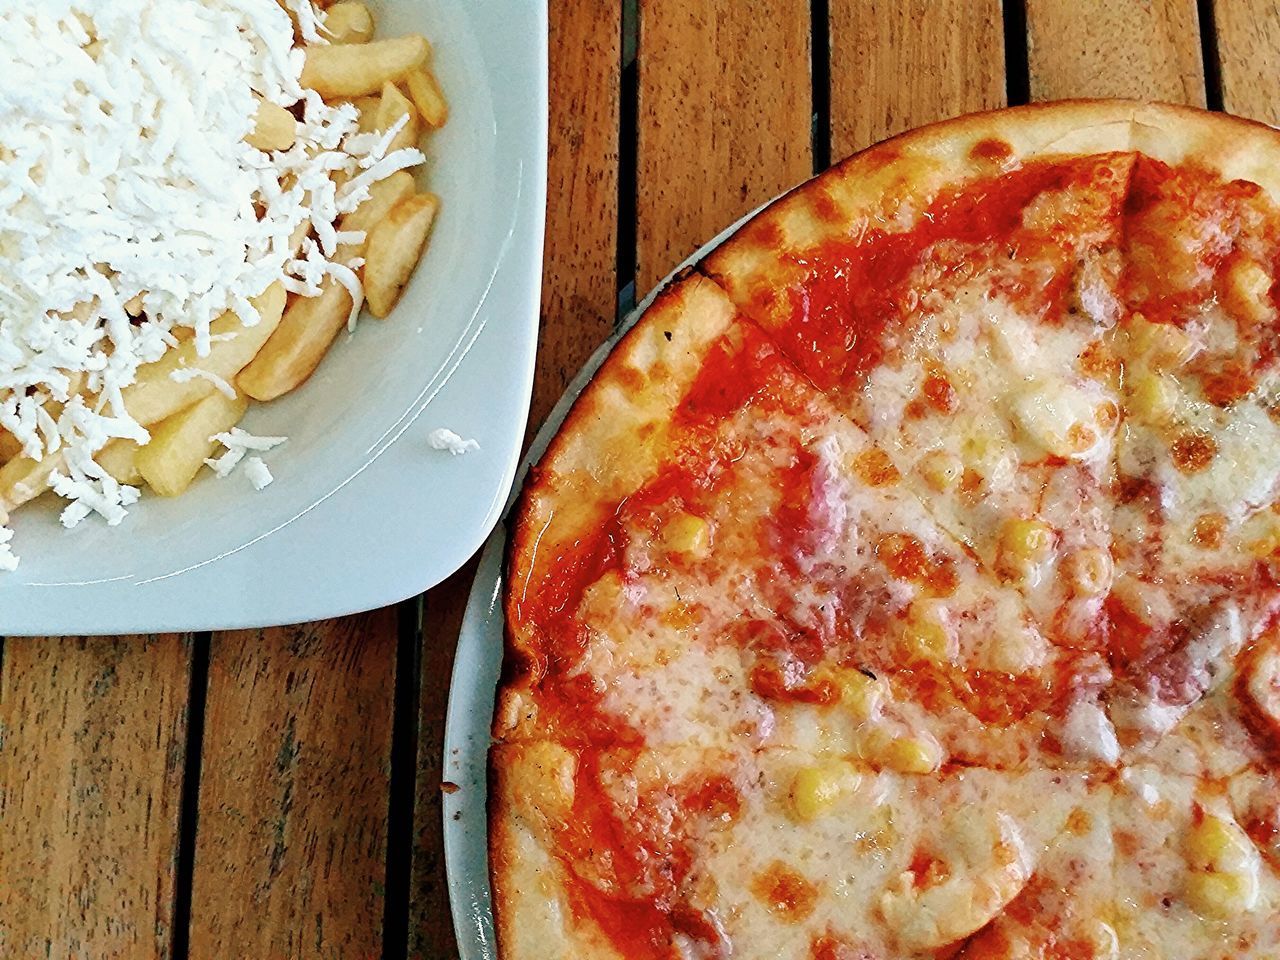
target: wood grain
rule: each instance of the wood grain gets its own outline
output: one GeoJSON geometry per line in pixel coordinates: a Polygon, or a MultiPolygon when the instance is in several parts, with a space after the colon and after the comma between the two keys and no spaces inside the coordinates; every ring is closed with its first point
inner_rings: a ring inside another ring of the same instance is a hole
{"type": "MultiPolygon", "coordinates": [[[[548,199],[540,340],[529,427],[530,438],[585,359],[611,332],[617,308],[617,273],[621,34],[621,4],[594,0],[560,0],[550,5],[550,73],[548,199]]],[[[416,832],[412,869],[409,956],[428,960],[457,954],[447,896],[441,821],[441,777],[444,728],[454,650],[476,563],[475,559],[424,598],[419,723],[419,760],[414,821],[416,832]]]]}
{"type": "Polygon", "coordinates": [[[191,649],[185,638],[168,636],[84,639],[7,639],[0,683],[0,955],[17,958],[157,958],[169,956],[191,649]]]}
{"type": "Polygon", "coordinates": [[[1133,97],[1205,105],[1205,88],[1195,0],[1027,0],[1028,56],[1032,100],[1047,100],[1071,97],[1133,97]]]}
{"type": "Polygon", "coordinates": [[[758,0],[747,6],[735,0],[641,0],[639,12],[639,99],[637,215],[637,294],[643,294],[697,247],[750,210],[812,173],[811,129],[810,16],[808,0],[758,0]]]}
{"type": "Polygon", "coordinates": [[[617,310],[617,280],[616,276],[621,42],[620,3],[595,0],[557,0],[549,6],[550,35],[548,194],[540,337],[528,432],[530,438],[580,366],[611,330],[617,310]]]}
{"type": "Polygon", "coordinates": [[[478,556],[424,598],[417,777],[414,824],[416,830],[410,904],[409,957],[415,960],[455,956],[457,951],[449,904],[442,835],[442,796],[444,737],[449,685],[459,631],[478,561],[478,556]]]}
{"type": "Polygon", "coordinates": [[[1216,0],[1213,7],[1222,90],[1223,108],[1228,112],[1274,124],[1280,122],[1280,6],[1273,0],[1216,0]]]}
{"type": "Polygon", "coordinates": [[[302,626],[218,634],[212,638],[195,853],[190,956],[196,960],[247,957],[263,960],[334,958],[365,960],[381,956],[390,755],[397,625],[394,608],[369,614],[302,626]]]}
{"type": "Polygon", "coordinates": [[[888,4],[855,0],[830,0],[830,68],[831,158],[838,159],[905,130],[962,113],[1005,105],[1003,26],[1000,0],[903,0],[888,4]]]}

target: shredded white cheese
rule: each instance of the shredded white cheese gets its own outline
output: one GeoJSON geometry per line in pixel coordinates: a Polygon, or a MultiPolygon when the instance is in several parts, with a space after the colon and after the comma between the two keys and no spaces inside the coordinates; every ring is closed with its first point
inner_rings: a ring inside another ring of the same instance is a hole
{"type": "Polygon", "coordinates": [[[249,457],[245,464],[244,472],[254,487],[260,491],[270,484],[274,478],[264,461],[258,457],[249,457]]]}
{"type": "Polygon", "coordinates": [[[456,433],[446,428],[437,428],[428,435],[428,444],[435,450],[446,450],[455,456],[480,449],[478,442],[473,439],[465,439],[456,433]]]}
{"type": "Polygon", "coordinates": [[[226,452],[217,458],[207,459],[205,462],[219,478],[224,478],[230,474],[246,455],[249,451],[266,452],[286,442],[287,438],[280,436],[256,436],[234,426],[230,431],[213,435],[210,439],[226,448],[226,452]]]}
{"type": "Polygon", "coordinates": [[[0,571],[11,572],[17,569],[20,559],[11,551],[10,542],[14,534],[12,530],[0,525],[0,571]]]}
{"type": "Polygon", "coordinates": [[[235,389],[223,378],[207,370],[191,367],[174,370],[170,375],[170,379],[178,383],[188,382],[195,379],[203,379],[213,384],[218,390],[231,399],[235,399],[237,395],[235,389]]]}
{"type": "MultiPolygon", "coordinates": [[[[115,437],[146,443],[149,434],[125,411],[121,391],[135,380],[136,370],[176,346],[175,328],[190,328],[199,356],[211,348],[210,321],[231,309],[249,326],[258,319],[249,301],[278,279],[293,291],[312,295],[326,275],[350,289],[358,310],[362,297],[355,261],[338,248],[355,237],[338,232],[335,222],[369,196],[369,184],[424,159],[414,148],[387,153],[391,137],[383,133],[359,134],[354,107],[328,104],[299,84],[304,52],[295,42],[294,20],[304,41],[320,43],[324,16],[307,0],[286,0],[287,12],[271,0],[31,0],[0,6],[0,289],[0,427],[12,433],[30,459],[66,455],[52,487],[71,502],[62,519],[69,526],[93,511],[116,524],[138,491],[117,484],[93,462],[94,455],[115,437]],[[293,147],[268,154],[247,145],[261,99],[291,109],[300,117],[293,147]],[[290,238],[303,225],[311,233],[299,253],[290,238]]],[[[194,367],[174,375],[176,380],[204,377],[226,392],[231,385],[194,367]]],[[[11,532],[0,525],[0,566],[6,566],[11,532]]]]}

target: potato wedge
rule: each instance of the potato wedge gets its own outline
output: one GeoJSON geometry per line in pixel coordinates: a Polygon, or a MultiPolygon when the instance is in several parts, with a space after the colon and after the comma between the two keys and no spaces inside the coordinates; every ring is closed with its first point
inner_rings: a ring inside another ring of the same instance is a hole
{"type": "MultiPolygon", "coordinates": [[[[356,209],[342,218],[338,230],[345,232],[368,232],[378,223],[385,219],[392,209],[415,192],[416,186],[412,174],[406,170],[401,170],[382,180],[374,182],[369,188],[369,197],[362,201],[356,209]]],[[[348,258],[362,255],[366,244],[343,245],[342,251],[348,258]]]]}
{"type": "Polygon", "coordinates": [[[388,145],[386,152],[390,153],[396,150],[416,146],[420,139],[419,115],[413,103],[394,83],[389,82],[383,84],[381,97],[377,114],[375,129],[380,132],[387,132],[403,117],[408,118],[388,145]]]}
{"type": "Polygon", "coordinates": [[[122,484],[137,485],[142,479],[136,464],[136,456],[140,448],[136,442],[128,439],[117,439],[110,442],[95,455],[94,459],[113,479],[122,484]]]}
{"type": "Polygon", "coordinates": [[[378,113],[381,102],[381,96],[364,96],[351,101],[359,112],[358,125],[358,131],[362,133],[373,132],[376,128],[378,113]]]}
{"type": "Polygon", "coordinates": [[[212,342],[208,355],[199,357],[194,340],[187,340],[168,352],[159,360],[139,368],[136,382],[122,391],[126,409],[135,420],[145,426],[160,422],[216,391],[215,385],[207,380],[198,378],[179,383],[170,378],[174,371],[188,367],[205,370],[229,382],[253,359],[280,323],[285,301],[283,284],[276,282],[253,301],[262,319],[254,327],[244,327],[238,317],[228,311],[211,324],[212,334],[236,333],[234,339],[212,342]]]}
{"type": "Polygon", "coordinates": [[[39,496],[50,488],[50,479],[53,472],[63,466],[62,452],[50,455],[45,455],[42,460],[36,461],[24,456],[19,456],[7,462],[0,470],[0,513],[6,513],[39,496]]]}
{"type": "Polygon", "coordinates": [[[177,496],[187,489],[206,459],[212,455],[217,445],[211,438],[215,434],[227,431],[241,420],[249,405],[248,400],[242,394],[232,398],[217,391],[164,420],[153,430],[150,442],[137,450],[134,460],[137,471],[153,491],[164,496],[177,496]]]}
{"type": "Polygon", "coordinates": [[[404,78],[411,96],[425,122],[432,128],[439,128],[448,121],[448,105],[437,79],[429,67],[423,65],[410,70],[404,78]]]}
{"type": "Polygon", "coordinates": [[[236,381],[238,388],[256,400],[268,401],[292,390],[303,382],[314,372],[340,330],[345,327],[352,305],[351,294],[330,276],[323,282],[321,295],[314,297],[297,297],[290,304],[276,330],[256,357],[239,374],[236,381]]]}
{"type": "Polygon", "coordinates": [[[23,446],[12,433],[3,428],[0,428],[0,465],[4,464],[21,454],[23,450],[23,446]]]}
{"type": "Polygon", "coordinates": [[[362,44],[307,46],[300,84],[328,98],[352,98],[379,92],[384,82],[398,80],[414,68],[423,65],[430,55],[431,47],[422,35],[411,34],[401,37],[374,41],[362,44]]]}
{"type": "Polygon", "coordinates": [[[255,127],[245,139],[249,145],[264,152],[286,150],[293,146],[297,135],[297,120],[287,109],[267,100],[260,99],[255,118],[255,127]]]}
{"type": "Polygon", "coordinates": [[[371,40],[375,30],[375,23],[372,13],[365,4],[351,0],[341,0],[328,8],[322,33],[333,44],[365,43],[371,40]]]}
{"type": "Polygon", "coordinates": [[[363,282],[370,313],[384,319],[394,307],[421,257],[439,206],[439,198],[430,193],[415,195],[398,203],[386,217],[369,231],[366,247],[363,282]]]}

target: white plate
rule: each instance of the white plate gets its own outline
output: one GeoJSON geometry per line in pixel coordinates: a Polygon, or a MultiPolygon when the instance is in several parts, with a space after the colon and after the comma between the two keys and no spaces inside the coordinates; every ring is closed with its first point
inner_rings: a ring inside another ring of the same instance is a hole
{"type": "Polygon", "coordinates": [[[542,425],[523,462],[503,518],[486,543],[461,626],[452,675],[444,741],[444,779],[460,787],[443,798],[444,846],[451,907],[461,960],[496,960],[487,845],[487,770],[494,702],[503,653],[504,619],[501,603],[507,532],[506,519],[530,465],[538,461],[566,417],[572,405],[616,345],[676,273],[703,259],[764,206],[753,211],[712,239],[669,275],[629,314],[583,366],[542,425]]]}
{"type": "Polygon", "coordinates": [[[242,627],[306,621],[387,605],[426,589],[449,575],[481,544],[498,517],[512,482],[527,416],[536,341],[545,203],[547,95],[547,20],[545,0],[373,0],[381,36],[420,30],[433,41],[436,69],[451,105],[450,121],[429,141],[426,181],[444,200],[429,251],[393,316],[386,321],[364,319],[352,337],[342,336],[311,381],[292,395],[252,410],[243,425],[253,433],[288,435],[289,443],[265,455],[277,482],[258,494],[240,473],[220,481],[205,475],[181,498],[144,497],[121,526],[111,529],[91,518],[69,532],[57,524],[59,504],[50,497],[15,514],[18,572],[0,576],[0,634],[118,633],[242,627]],[[427,433],[441,425],[480,442],[480,451],[456,457],[428,448],[427,433]]]}

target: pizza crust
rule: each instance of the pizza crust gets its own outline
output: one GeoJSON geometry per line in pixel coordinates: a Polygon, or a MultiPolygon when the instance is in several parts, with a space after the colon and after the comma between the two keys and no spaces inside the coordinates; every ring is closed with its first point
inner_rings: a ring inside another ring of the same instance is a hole
{"type": "Polygon", "coordinates": [[[1057,155],[1137,150],[1164,162],[1177,163],[1191,157],[1231,178],[1247,178],[1280,197],[1280,139],[1273,128],[1250,120],[1180,106],[1121,100],[1077,100],[1031,105],[966,116],[917,128],[857,153],[775,201],[706,258],[701,267],[755,318],[768,322],[769,303],[752,295],[763,289],[783,290],[802,275],[803,265],[778,254],[795,254],[831,238],[855,236],[869,229],[909,229],[939,191],[973,177],[990,176],[1035,159],[1057,155]]]}
{"type": "Polygon", "coordinates": [[[706,353],[732,326],[736,312],[724,293],[707,278],[694,274],[676,281],[656,299],[643,318],[619,343],[574,405],[539,464],[531,469],[516,511],[508,557],[509,581],[506,594],[507,656],[493,730],[498,739],[539,736],[538,719],[526,692],[538,682],[543,665],[560,638],[541,635],[521,619],[518,608],[525,594],[547,573],[547,559],[606,518],[611,508],[650,477],[659,465],[672,414],[699,371],[706,353]]]}
{"type": "Polygon", "coordinates": [[[552,835],[569,816],[573,803],[573,780],[577,758],[566,748],[544,740],[521,744],[499,744],[491,752],[489,857],[496,932],[504,960],[577,960],[584,957],[623,960],[598,929],[575,918],[569,899],[565,868],[553,854],[552,835]]]}

